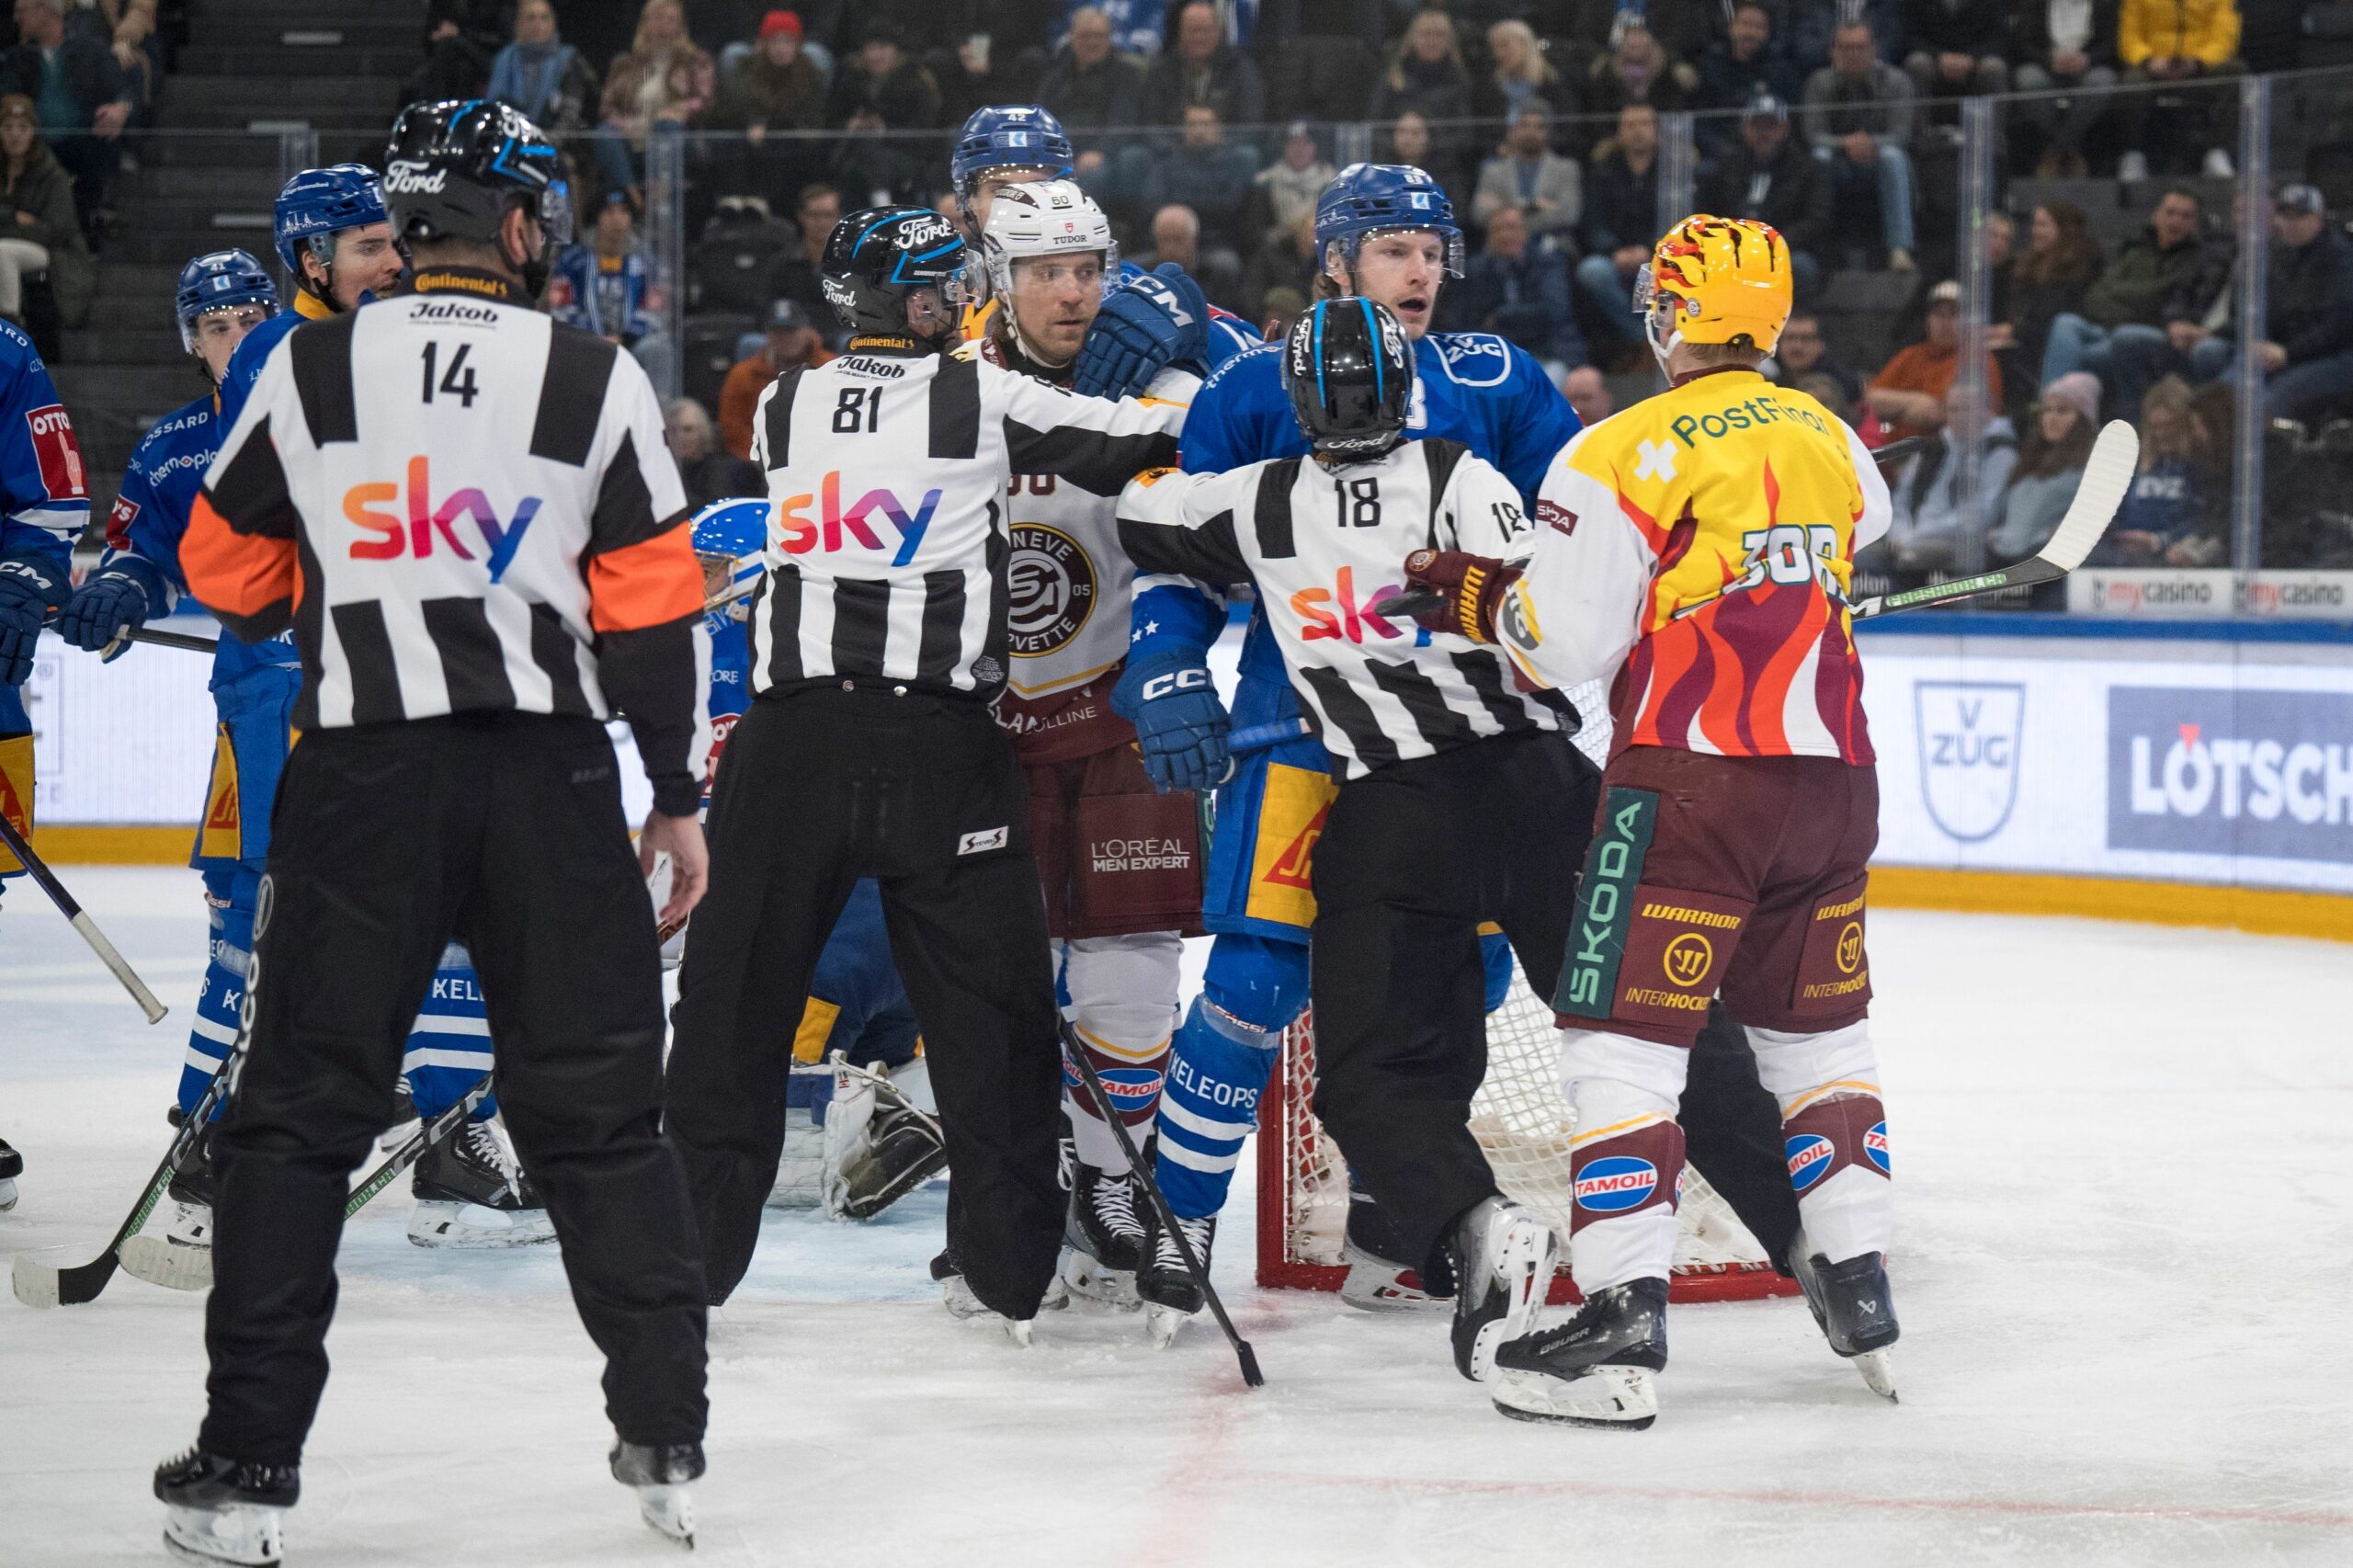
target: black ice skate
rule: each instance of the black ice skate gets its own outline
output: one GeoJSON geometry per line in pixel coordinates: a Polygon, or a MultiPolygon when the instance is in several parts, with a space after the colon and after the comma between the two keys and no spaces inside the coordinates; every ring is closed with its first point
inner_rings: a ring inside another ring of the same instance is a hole
{"type": "Polygon", "coordinates": [[[1550,1228],[1509,1199],[1493,1196],[1473,1206],[1460,1218],[1447,1244],[1456,1278],[1451,1339],[1457,1370],[1470,1380],[1486,1382],[1492,1375],[1496,1346],[1533,1330],[1557,1267],[1558,1244],[1550,1228]]]}
{"type": "Polygon", "coordinates": [[[1496,1410],[1514,1419],[1639,1430],[1652,1426],[1657,1412],[1654,1379],[1667,1360],[1665,1321],[1668,1287],[1665,1278],[1645,1278],[1596,1291],[1569,1323],[1508,1341],[1497,1348],[1489,1389],[1496,1410]]]}
{"type": "Polygon", "coordinates": [[[1142,1259],[1146,1232],[1136,1212],[1134,1178],[1129,1172],[1114,1175],[1078,1164],[1066,1215],[1065,1238],[1068,1247],[1062,1274],[1073,1293],[1130,1311],[1140,1305],[1135,1277],[1142,1259]]]}
{"type": "MultiPolygon", "coordinates": [[[[1166,1347],[1187,1319],[1201,1311],[1205,1304],[1204,1293],[1187,1267],[1177,1244],[1177,1234],[1163,1231],[1156,1210],[1148,1207],[1142,1218],[1144,1238],[1135,1281],[1136,1291],[1144,1307],[1147,1335],[1154,1346],[1166,1347]]],[[[1197,1218],[1176,1216],[1177,1226],[1204,1278],[1209,1271],[1217,1222],[1214,1216],[1197,1218]]]]}
{"type": "Polygon", "coordinates": [[[426,1150],[415,1165],[411,1186],[417,1201],[407,1233],[411,1242],[417,1245],[488,1248],[525,1245],[551,1241],[555,1233],[542,1199],[488,1121],[470,1120],[452,1136],[426,1150]]]}
{"type": "MultiPolygon", "coordinates": [[[[997,1324],[1016,1345],[1027,1347],[1032,1343],[1032,1319],[1010,1319],[983,1302],[964,1278],[962,1270],[950,1253],[943,1249],[929,1265],[930,1276],[942,1286],[944,1302],[951,1315],[961,1320],[997,1324]]],[[[1068,1290],[1059,1275],[1050,1277],[1044,1295],[1039,1304],[1039,1311],[1060,1310],[1069,1306],[1068,1290]]]]}
{"type": "Polygon", "coordinates": [[[163,1538],[174,1557],[205,1564],[235,1564],[242,1568],[275,1568],[282,1555],[281,1525],[284,1513],[300,1499],[299,1466],[243,1463],[194,1448],[158,1467],[153,1477],[153,1494],[168,1506],[163,1538]]]}
{"type": "Polygon", "coordinates": [[[1790,1258],[1814,1319],[1836,1354],[1850,1360],[1873,1392],[1893,1403],[1897,1398],[1890,1349],[1900,1335],[1882,1255],[1874,1251],[1836,1264],[1815,1252],[1802,1230],[1790,1252],[1790,1258]]]}
{"type": "Polygon", "coordinates": [[[1338,1292],[1344,1304],[1368,1312],[1391,1312],[1436,1308],[1454,1296],[1455,1281],[1443,1257],[1435,1272],[1426,1278],[1419,1265],[1400,1260],[1408,1250],[1389,1216],[1367,1191],[1351,1184],[1342,1256],[1348,1269],[1338,1292]]]}
{"type": "Polygon", "coordinates": [[[705,1473],[705,1460],[701,1444],[643,1445],[617,1441],[608,1458],[613,1478],[637,1491],[642,1519],[658,1533],[691,1551],[694,1544],[695,1516],[688,1484],[705,1473]]]}
{"type": "Polygon", "coordinates": [[[944,1170],[948,1162],[943,1135],[936,1119],[911,1104],[885,1081],[877,1087],[875,1110],[865,1130],[863,1144],[842,1161],[842,1211],[853,1219],[870,1219],[944,1170]]]}
{"type": "Polygon", "coordinates": [[[18,1199],[17,1181],[23,1172],[23,1156],[4,1140],[0,1138],[0,1211],[12,1210],[18,1199]]]}

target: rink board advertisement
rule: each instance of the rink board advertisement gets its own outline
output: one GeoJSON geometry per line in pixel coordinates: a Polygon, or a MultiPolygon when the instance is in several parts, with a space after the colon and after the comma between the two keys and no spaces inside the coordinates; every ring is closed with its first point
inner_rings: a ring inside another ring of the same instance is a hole
{"type": "Polygon", "coordinates": [[[1881,810],[1879,863],[1935,868],[2120,877],[2314,891],[2353,891],[2353,644],[2090,637],[1949,637],[1866,634],[1865,703],[1879,759],[1881,810]]]}

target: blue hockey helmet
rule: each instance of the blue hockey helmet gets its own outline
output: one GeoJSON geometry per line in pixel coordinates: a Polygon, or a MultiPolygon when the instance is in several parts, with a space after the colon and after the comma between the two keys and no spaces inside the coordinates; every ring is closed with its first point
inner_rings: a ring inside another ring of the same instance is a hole
{"type": "Polygon", "coordinates": [[[1404,231],[1429,232],[1438,236],[1443,245],[1442,263],[1448,277],[1462,276],[1465,244],[1449,197],[1434,176],[1414,165],[1357,163],[1341,170],[1319,195],[1313,228],[1320,258],[1328,264],[1333,245],[1340,246],[1339,258],[1353,267],[1361,240],[1376,233],[1404,231]]]}
{"type": "Polygon", "coordinates": [[[185,346],[190,353],[196,352],[195,328],[200,316],[214,311],[257,304],[266,308],[267,313],[275,314],[279,303],[277,289],[259,260],[241,248],[231,248],[208,253],[189,260],[180,271],[176,294],[176,313],[185,346]]]}
{"type": "Polygon", "coordinates": [[[969,198],[977,178],[988,169],[1006,167],[1034,167],[1048,171],[1048,178],[1068,177],[1074,160],[1073,144],[1057,117],[1040,105],[983,107],[972,112],[960,131],[951,159],[952,187],[960,199],[969,198]]]}
{"type": "Polygon", "coordinates": [[[303,278],[298,256],[307,249],[324,264],[332,262],[334,236],[339,232],[390,221],[376,172],[359,164],[342,164],[300,172],[280,189],[274,206],[274,236],[277,254],[300,285],[303,278]]]}
{"type": "Polygon", "coordinates": [[[729,569],[727,587],[721,592],[727,597],[741,597],[766,570],[763,560],[772,504],[767,497],[718,500],[704,507],[690,522],[691,551],[706,563],[725,563],[729,569]]]}

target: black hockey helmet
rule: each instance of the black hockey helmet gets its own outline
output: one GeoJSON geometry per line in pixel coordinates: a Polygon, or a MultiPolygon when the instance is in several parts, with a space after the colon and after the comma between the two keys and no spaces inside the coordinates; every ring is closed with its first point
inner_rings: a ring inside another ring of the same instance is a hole
{"type": "Polygon", "coordinates": [[[496,244],[505,214],[518,206],[536,218],[547,236],[541,257],[524,269],[542,275],[531,279],[534,293],[544,281],[544,256],[573,239],[573,215],[557,149],[527,117],[494,98],[411,103],[396,119],[386,151],[383,193],[394,236],[404,241],[458,239],[496,244]]]}
{"type": "Polygon", "coordinates": [[[970,251],[954,222],[927,207],[895,205],[862,210],[841,218],[829,237],[822,258],[823,291],[841,322],[854,334],[904,338],[910,335],[906,308],[909,298],[924,288],[938,290],[946,326],[923,343],[938,348],[959,329],[954,314],[965,301],[965,271],[970,251]]]}
{"type": "Polygon", "coordinates": [[[1411,405],[1415,367],[1414,353],[1399,323],[1386,307],[1359,296],[1322,301],[1294,320],[1283,353],[1282,376],[1297,422],[1318,456],[1347,461],[1381,456],[1401,441],[1411,405]]]}

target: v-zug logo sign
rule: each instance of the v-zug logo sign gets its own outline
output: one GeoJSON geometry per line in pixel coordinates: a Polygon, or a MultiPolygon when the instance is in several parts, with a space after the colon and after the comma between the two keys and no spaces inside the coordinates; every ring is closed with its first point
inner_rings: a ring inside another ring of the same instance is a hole
{"type": "Polygon", "coordinates": [[[2113,848],[2256,856],[2353,864],[2353,694],[2310,691],[2116,687],[2109,692],[2108,843],[2113,848]]]}
{"type": "Polygon", "coordinates": [[[1944,833],[1960,842],[1978,842],[1995,835],[2006,823],[2017,798],[2025,694],[2022,684],[1921,681],[1914,688],[1922,794],[1930,817],[1944,833]]]}

